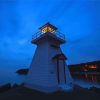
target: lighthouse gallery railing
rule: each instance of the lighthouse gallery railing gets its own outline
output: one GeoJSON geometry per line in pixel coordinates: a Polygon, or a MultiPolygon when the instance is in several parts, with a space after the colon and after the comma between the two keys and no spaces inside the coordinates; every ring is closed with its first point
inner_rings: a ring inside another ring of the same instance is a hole
{"type": "MultiPolygon", "coordinates": [[[[65,35],[57,31],[58,32],[52,33],[50,34],[55,34],[56,37],[57,35],[57,37],[62,39],[65,40],[65,35]]],[[[39,37],[44,34],[47,34],[45,33],[41,33],[40,31],[38,32],[33,35],[32,34],[32,39],[35,39],[39,37]]]]}

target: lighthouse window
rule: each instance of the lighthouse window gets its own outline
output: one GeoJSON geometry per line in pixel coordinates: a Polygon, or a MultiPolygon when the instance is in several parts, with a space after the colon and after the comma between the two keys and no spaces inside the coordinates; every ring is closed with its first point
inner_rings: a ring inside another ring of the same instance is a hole
{"type": "Polygon", "coordinates": [[[49,33],[54,33],[56,31],[51,27],[46,27],[42,29],[42,33],[51,32],[49,33]]]}
{"type": "Polygon", "coordinates": [[[54,33],[55,31],[53,28],[49,27],[48,28],[48,32],[54,33]]]}
{"type": "Polygon", "coordinates": [[[42,29],[42,33],[46,33],[47,31],[47,27],[46,27],[42,29]]]}

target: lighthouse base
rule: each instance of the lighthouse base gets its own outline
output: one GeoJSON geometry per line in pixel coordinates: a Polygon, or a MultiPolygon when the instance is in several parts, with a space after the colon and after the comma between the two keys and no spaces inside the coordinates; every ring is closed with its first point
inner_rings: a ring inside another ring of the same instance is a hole
{"type": "Polygon", "coordinates": [[[42,86],[30,84],[25,84],[24,86],[28,88],[36,90],[41,92],[50,93],[58,91],[72,91],[73,90],[73,86],[67,85],[69,84],[55,86],[42,86]]]}
{"type": "Polygon", "coordinates": [[[24,86],[28,88],[30,88],[41,92],[50,93],[54,92],[59,90],[59,87],[57,86],[52,86],[46,87],[48,86],[42,86],[30,84],[25,84],[24,86]]]}

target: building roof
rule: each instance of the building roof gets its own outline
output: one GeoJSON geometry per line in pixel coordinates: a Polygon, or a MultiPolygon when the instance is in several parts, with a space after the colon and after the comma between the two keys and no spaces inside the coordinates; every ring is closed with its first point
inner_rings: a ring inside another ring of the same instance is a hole
{"type": "Polygon", "coordinates": [[[100,61],[93,61],[84,63],[76,64],[68,65],[71,67],[83,66],[88,65],[100,65],[100,61]]]}

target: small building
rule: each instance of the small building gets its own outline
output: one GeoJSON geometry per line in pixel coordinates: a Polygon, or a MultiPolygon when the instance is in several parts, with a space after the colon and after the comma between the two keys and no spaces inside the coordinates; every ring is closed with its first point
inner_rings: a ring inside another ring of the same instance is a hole
{"type": "Polygon", "coordinates": [[[74,79],[82,79],[92,82],[96,83],[100,83],[100,61],[92,61],[94,62],[89,62],[78,64],[73,65],[69,65],[69,67],[71,74],[74,79]]]}
{"type": "Polygon", "coordinates": [[[33,35],[32,40],[31,42],[36,45],[37,45],[37,47],[31,63],[30,68],[28,73],[27,78],[25,82],[25,86],[29,88],[34,89],[45,92],[53,92],[58,90],[61,89],[61,86],[69,86],[71,85],[73,81],[69,71],[68,67],[66,63],[67,58],[62,51],[60,47],[60,45],[66,43],[64,34],[57,32],[57,28],[49,23],[47,23],[38,29],[41,30],[37,33],[33,35]]]}

